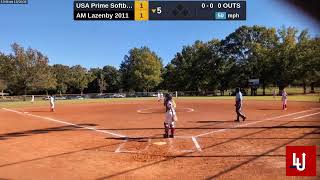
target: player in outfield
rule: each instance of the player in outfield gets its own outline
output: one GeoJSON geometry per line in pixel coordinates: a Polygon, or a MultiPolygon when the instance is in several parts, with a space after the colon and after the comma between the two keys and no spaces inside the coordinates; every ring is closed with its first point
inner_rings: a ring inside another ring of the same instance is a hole
{"type": "Polygon", "coordinates": [[[50,111],[53,112],[55,111],[55,100],[54,96],[51,95],[49,98],[50,106],[50,111]]]}
{"type": "Polygon", "coordinates": [[[157,98],[158,102],[162,101],[163,99],[163,93],[159,92],[157,94],[157,98]]]}
{"type": "Polygon", "coordinates": [[[288,95],[286,91],[284,90],[286,89],[283,89],[282,94],[282,108],[283,110],[287,110],[287,97],[288,95]]]}
{"type": "Polygon", "coordinates": [[[175,122],[177,121],[177,117],[173,101],[171,94],[166,94],[165,99],[165,105],[166,109],[164,125],[165,131],[164,138],[169,138],[167,137],[174,138],[175,128],[175,122]],[[170,132],[170,136],[169,134],[170,132]]]}
{"type": "Polygon", "coordinates": [[[246,118],[247,117],[243,114],[242,110],[243,102],[243,98],[242,94],[240,90],[240,88],[236,88],[235,92],[236,91],[235,105],[236,109],[237,119],[234,121],[239,122],[240,122],[239,118],[240,116],[243,120],[244,122],[246,118]]]}
{"type": "Polygon", "coordinates": [[[32,104],[35,100],[35,96],[33,94],[31,98],[31,102],[32,104]]]}

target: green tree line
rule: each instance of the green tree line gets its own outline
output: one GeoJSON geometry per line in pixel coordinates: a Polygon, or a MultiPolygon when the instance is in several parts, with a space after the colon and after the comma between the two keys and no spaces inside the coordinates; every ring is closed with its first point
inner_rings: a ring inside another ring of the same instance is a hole
{"type": "Polygon", "coordinates": [[[0,90],[17,95],[23,94],[66,93],[91,93],[149,91],[165,90],[174,91],[191,91],[202,92],[220,90],[222,94],[228,89],[236,87],[248,88],[248,80],[258,78],[265,93],[265,89],[270,86],[278,86],[280,90],[291,84],[301,85],[306,93],[306,86],[311,86],[311,91],[320,84],[320,37],[311,37],[307,30],[299,31],[293,27],[276,29],[262,26],[241,26],[222,40],[214,39],[207,42],[197,41],[190,45],[182,47],[181,52],[177,52],[172,60],[164,66],[160,57],[147,47],[133,48],[124,57],[119,68],[107,65],[102,68],[94,68],[88,69],[80,65],[70,66],[59,64],[49,65],[49,59],[39,51],[31,48],[25,49],[16,43],[12,45],[12,53],[8,55],[0,52],[0,90]]]}

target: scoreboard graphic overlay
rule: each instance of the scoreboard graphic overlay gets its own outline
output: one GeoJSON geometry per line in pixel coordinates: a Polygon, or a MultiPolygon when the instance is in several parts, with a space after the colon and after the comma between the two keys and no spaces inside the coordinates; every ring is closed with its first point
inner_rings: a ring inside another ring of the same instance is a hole
{"type": "Polygon", "coordinates": [[[89,20],[128,20],[137,21],[160,20],[246,20],[246,1],[160,1],[138,0],[133,1],[74,1],[74,20],[78,21],[89,20]]]}

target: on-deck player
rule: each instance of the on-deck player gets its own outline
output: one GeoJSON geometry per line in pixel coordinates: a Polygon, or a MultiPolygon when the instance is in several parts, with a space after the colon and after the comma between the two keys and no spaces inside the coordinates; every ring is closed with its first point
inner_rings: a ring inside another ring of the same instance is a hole
{"type": "Polygon", "coordinates": [[[177,118],[176,113],[173,102],[172,97],[170,94],[166,94],[165,99],[165,103],[166,109],[164,125],[165,131],[164,138],[166,138],[171,137],[169,138],[174,138],[175,128],[175,122],[177,118]],[[169,129],[171,134],[169,136],[169,129]]]}
{"type": "Polygon", "coordinates": [[[55,111],[55,100],[54,96],[51,95],[49,98],[50,106],[50,111],[53,112],[55,111]]]}
{"type": "Polygon", "coordinates": [[[286,93],[285,89],[283,89],[282,94],[282,106],[283,104],[282,108],[283,110],[287,110],[287,98],[288,94],[286,93]]]}
{"type": "Polygon", "coordinates": [[[243,120],[244,122],[246,118],[246,117],[242,112],[243,99],[242,94],[240,90],[240,88],[236,88],[236,93],[235,104],[237,117],[238,118],[234,121],[239,122],[239,118],[240,116],[243,120]]]}

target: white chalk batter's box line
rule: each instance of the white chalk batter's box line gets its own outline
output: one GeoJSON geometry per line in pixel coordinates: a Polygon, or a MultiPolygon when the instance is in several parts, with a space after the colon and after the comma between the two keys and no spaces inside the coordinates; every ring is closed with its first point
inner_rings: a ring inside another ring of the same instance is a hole
{"type": "Polygon", "coordinates": [[[146,147],[141,150],[137,151],[122,150],[123,146],[129,141],[128,138],[124,141],[126,142],[121,143],[115,151],[117,153],[123,153],[121,152],[126,153],[139,153],[145,151],[149,148],[151,141],[150,137],[148,140],[148,143],[146,147]]]}
{"type": "MultiPolygon", "coordinates": [[[[169,144],[169,147],[168,152],[173,151],[185,153],[186,152],[194,152],[199,151],[201,152],[202,150],[198,142],[197,141],[196,137],[191,136],[175,136],[175,138],[173,139],[169,138],[164,140],[169,144]],[[190,144],[193,144],[194,148],[192,149],[177,149],[173,147],[173,143],[178,139],[190,139],[190,144]]],[[[133,150],[124,150],[123,146],[127,143],[129,142],[129,138],[126,138],[126,140],[118,146],[118,147],[115,151],[115,153],[140,153],[144,152],[148,150],[152,142],[151,143],[151,138],[148,138],[148,144],[141,150],[131,151],[133,150]]]]}
{"type": "MultiPolygon", "coordinates": [[[[55,122],[57,123],[70,125],[76,127],[93,131],[110,135],[115,137],[122,138],[126,138],[126,141],[120,145],[119,146],[116,150],[115,152],[127,152],[125,151],[121,151],[122,146],[127,142],[128,142],[129,137],[124,135],[119,134],[104,130],[97,129],[92,127],[83,126],[63,121],[47,117],[35,115],[32,114],[27,112],[22,112],[10,109],[4,108],[1,109],[3,110],[26,116],[36,117],[37,118],[55,122]]],[[[238,127],[242,127],[263,122],[281,118],[291,116],[308,112],[318,110],[317,108],[311,108],[311,109],[288,114],[282,115],[261,120],[243,124],[240,124],[233,127],[216,130],[201,134],[194,136],[176,136],[176,138],[191,138],[191,141],[192,139],[194,145],[198,151],[202,151],[201,147],[197,140],[198,137],[200,137],[215,133],[222,132],[238,128],[238,127]]],[[[306,117],[308,117],[319,114],[320,112],[316,112],[316,113],[304,115],[296,118],[295,119],[306,117]]],[[[141,151],[126,151],[129,152],[143,152],[141,151]]],[[[149,142],[149,146],[146,147],[147,150],[151,144],[149,142]]],[[[186,150],[184,151],[188,151],[190,150],[186,150]]]]}

